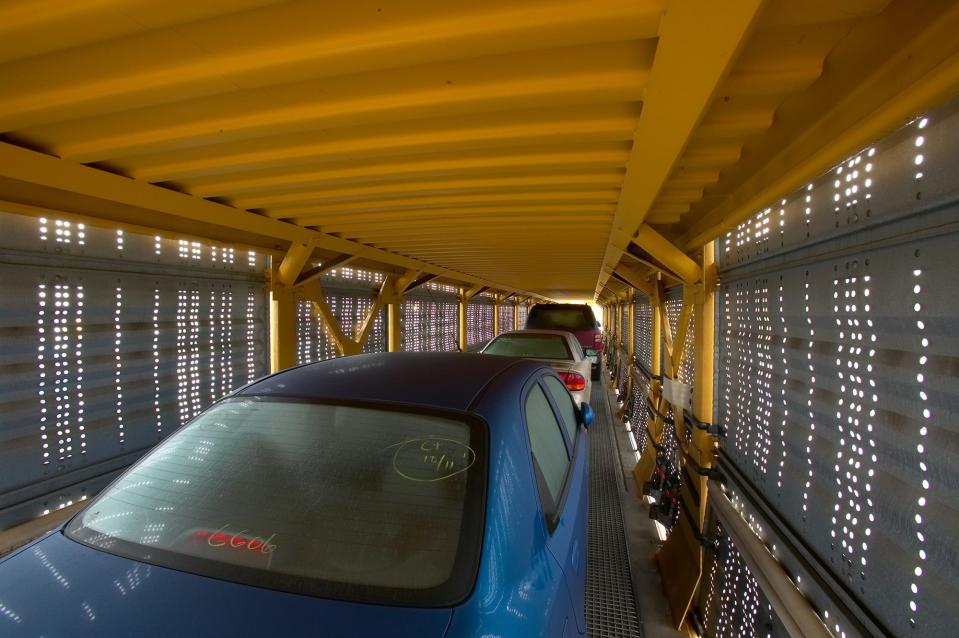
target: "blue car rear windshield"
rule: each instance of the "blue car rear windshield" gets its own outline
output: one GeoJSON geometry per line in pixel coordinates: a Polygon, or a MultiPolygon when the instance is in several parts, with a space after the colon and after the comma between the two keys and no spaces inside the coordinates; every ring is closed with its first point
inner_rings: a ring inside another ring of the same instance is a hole
{"type": "Polygon", "coordinates": [[[306,402],[299,400],[243,396],[217,404],[172,435],[94,500],[68,527],[67,536],[105,551],[189,572],[270,588],[348,600],[422,606],[448,606],[462,601],[472,588],[478,564],[485,501],[486,433],[483,424],[461,415],[306,402]]]}

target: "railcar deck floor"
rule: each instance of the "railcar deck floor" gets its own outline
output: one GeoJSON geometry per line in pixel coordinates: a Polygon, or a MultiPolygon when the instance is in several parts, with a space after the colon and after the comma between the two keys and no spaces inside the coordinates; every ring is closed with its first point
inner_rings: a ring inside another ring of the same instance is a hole
{"type": "Polygon", "coordinates": [[[586,593],[586,615],[587,635],[591,638],[638,638],[640,634],[640,623],[633,586],[622,511],[621,471],[619,467],[619,456],[603,383],[596,381],[593,386],[590,403],[595,409],[595,420],[590,429],[589,483],[590,495],[588,531],[588,554],[586,593]]]}

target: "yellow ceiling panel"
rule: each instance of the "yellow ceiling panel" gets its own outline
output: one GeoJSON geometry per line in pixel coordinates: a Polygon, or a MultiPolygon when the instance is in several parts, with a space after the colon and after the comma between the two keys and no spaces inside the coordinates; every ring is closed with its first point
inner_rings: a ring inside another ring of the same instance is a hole
{"type": "Polygon", "coordinates": [[[174,233],[217,235],[279,253],[294,244],[314,245],[318,256],[355,255],[365,264],[433,273],[451,281],[548,296],[585,297],[623,288],[607,279],[644,223],[658,225],[660,234],[685,250],[694,250],[746,214],[750,208],[900,121],[910,111],[958,89],[945,68],[959,51],[959,8],[948,0],[735,0],[491,0],[479,4],[435,0],[357,0],[347,3],[277,0],[0,0],[0,201],[25,212],[51,209],[174,233]]]}

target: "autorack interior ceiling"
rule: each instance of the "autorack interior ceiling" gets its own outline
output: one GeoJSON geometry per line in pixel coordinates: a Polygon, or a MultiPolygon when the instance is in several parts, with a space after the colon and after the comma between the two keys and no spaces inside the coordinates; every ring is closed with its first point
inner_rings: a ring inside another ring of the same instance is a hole
{"type": "Polygon", "coordinates": [[[955,512],[956,356],[954,282],[957,96],[959,89],[959,3],[943,0],[736,0],[520,0],[462,4],[432,0],[325,3],[302,0],[80,0],[0,1],[0,196],[1,346],[0,394],[9,405],[0,443],[0,527],[85,498],[160,438],[232,389],[272,369],[360,352],[475,349],[499,333],[522,327],[535,301],[593,300],[604,307],[605,353],[636,459],[637,491],[662,468],[678,467],[676,510],[657,504],[670,536],[659,557],[673,619],[713,636],[825,626],[835,635],[948,631],[955,569],[955,512]],[[725,499],[754,523],[748,540],[730,517],[705,506],[714,464],[728,476],[725,499]],[[756,561],[771,553],[802,592],[806,617],[756,561]],[[692,388],[686,412],[664,398],[676,380],[692,388]]]}

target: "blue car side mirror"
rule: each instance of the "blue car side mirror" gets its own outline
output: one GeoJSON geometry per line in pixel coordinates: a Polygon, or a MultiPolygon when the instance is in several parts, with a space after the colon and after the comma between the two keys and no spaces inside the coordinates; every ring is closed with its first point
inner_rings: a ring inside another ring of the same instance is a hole
{"type": "Polygon", "coordinates": [[[586,402],[582,402],[581,405],[580,412],[581,422],[584,427],[588,428],[592,423],[594,419],[594,413],[590,405],[586,402]]]}

